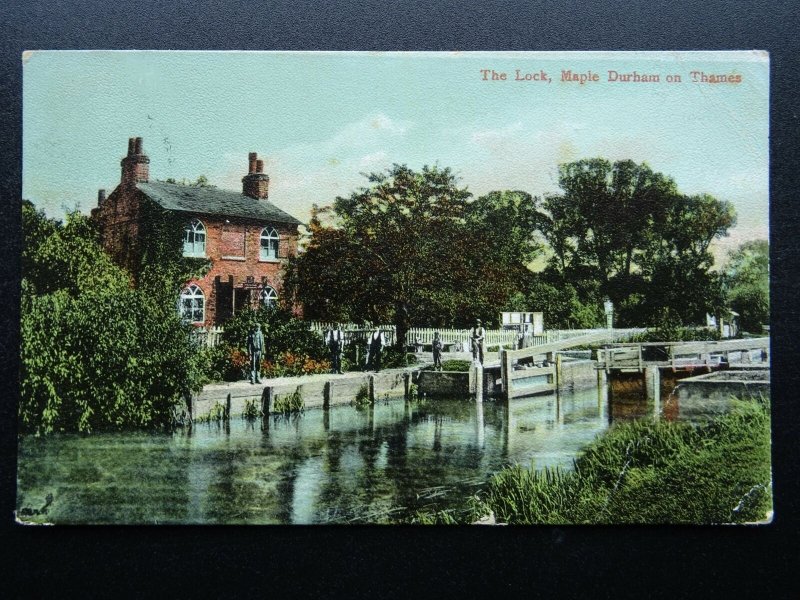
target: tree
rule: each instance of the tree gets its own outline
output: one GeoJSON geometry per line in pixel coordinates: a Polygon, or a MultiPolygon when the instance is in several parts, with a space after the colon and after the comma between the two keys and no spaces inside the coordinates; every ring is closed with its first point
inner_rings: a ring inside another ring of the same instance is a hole
{"type": "Polygon", "coordinates": [[[762,325],[769,323],[769,243],[765,240],[755,240],[743,243],[736,250],[729,253],[728,259],[723,275],[723,285],[729,307],[739,313],[740,327],[745,331],[760,332],[762,325]]]}
{"type": "Polygon", "coordinates": [[[713,261],[709,248],[712,241],[725,235],[735,223],[735,213],[731,204],[706,194],[691,196],[681,194],[671,178],[653,171],[645,163],[638,165],[629,160],[611,162],[599,158],[582,160],[559,166],[559,185],[564,193],[546,198],[543,205],[547,214],[541,230],[553,253],[548,266],[549,278],[575,287],[581,304],[598,306],[606,296],[615,303],[619,324],[642,325],[659,318],[660,313],[669,307],[683,324],[696,322],[721,304],[720,284],[712,271],[713,261]]]}
{"type": "Polygon", "coordinates": [[[524,192],[494,192],[470,203],[471,193],[460,187],[450,169],[425,166],[419,173],[403,165],[395,165],[384,173],[368,174],[369,185],[346,197],[338,197],[331,208],[316,209],[309,225],[310,234],[302,254],[289,264],[285,287],[296,300],[303,303],[306,317],[334,320],[394,322],[397,332],[397,344],[403,346],[410,323],[438,326],[462,326],[479,316],[489,323],[517,289],[519,276],[527,274],[526,264],[540,249],[532,239],[537,218],[536,200],[524,192]]]}
{"type": "Polygon", "coordinates": [[[188,327],[181,322],[175,309],[176,296],[167,300],[147,289],[133,289],[129,272],[113,263],[98,243],[98,236],[90,219],[78,213],[69,213],[65,224],[48,219],[29,202],[23,202],[24,245],[21,314],[21,400],[19,408],[20,430],[28,432],[83,431],[169,424],[173,418],[173,408],[181,395],[199,386],[197,355],[190,340],[188,327]]]}

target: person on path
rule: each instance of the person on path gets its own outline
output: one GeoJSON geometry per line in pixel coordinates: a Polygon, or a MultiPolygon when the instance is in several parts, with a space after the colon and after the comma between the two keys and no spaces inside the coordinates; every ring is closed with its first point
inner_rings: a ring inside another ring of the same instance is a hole
{"type": "Polygon", "coordinates": [[[434,333],[434,337],[432,343],[433,358],[434,364],[434,369],[442,370],[441,357],[443,346],[440,336],[438,331],[434,333]]]}
{"type": "Polygon", "coordinates": [[[260,375],[261,361],[265,347],[264,339],[260,324],[256,323],[252,327],[247,339],[247,348],[250,360],[250,384],[260,383],[260,375]]]}
{"type": "Polygon", "coordinates": [[[473,361],[478,361],[482,366],[484,361],[484,355],[483,344],[485,337],[485,330],[482,326],[480,319],[476,319],[475,325],[472,329],[471,333],[471,337],[473,361]]]}
{"type": "Polygon", "coordinates": [[[326,341],[331,355],[332,373],[342,374],[341,365],[341,359],[343,351],[344,339],[344,335],[340,325],[338,322],[334,329],[328,332],[326,341]]]}
{"type": "Polygon", "coordinates": [[[370,366],[375,372],[379,372],[381,367],[381,359],[382,349],[385,344],[385,339],[383,334],[379,328],[375,328],[370,335],[368,343],[369,357],[370,366]]]}

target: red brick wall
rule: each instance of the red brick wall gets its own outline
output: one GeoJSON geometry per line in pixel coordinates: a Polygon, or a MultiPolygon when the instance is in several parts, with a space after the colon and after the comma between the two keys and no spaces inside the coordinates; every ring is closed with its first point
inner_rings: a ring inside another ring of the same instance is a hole
{"type": "Polygon", "coordinates": [[[103,201],[102,205],[92,210],[92,217],[99,224],[101,235],[101,242],[106,251],[110,253],[117,263],[131,270],[135,267],[138,250],[138,222],[141,198],[141,193],[134,186],[120,185],[103,201]]]}
{"type": "MultiPolygon", "coordinates": [[[[199,280],[188,283],[195,283],[202,289],[205,296],[205,325],[221,324],[232,312],[246,304],[257,305],[259,290],[250,292],[242,287],[248,276],[252,276],[257,284],[262,282],[262,277],[266,277],[266,283],[275,289],[280,299],[282,293],[283,279],[282,267],[286,257],[294,255],[297,251],[298,235],[297,226],[275,223],[262,223],[254,221],[238,221],[231,219],[227,223],[225,218],[186,214],[186,223],[197,217],[204,224],[206,231],[206,255],[212,262],[212,267],[208,274],[199,280]],[[275,228],[279,235],[279,261],[260,261],[260,234],[265,225],[275,228]],[[236,306],[232,304],[234,287],[236,290],[236,306]]],[[[141,202],[147,201],[142,193],[134,187],[122,184],[108,196],[101,206],[92,210],[92,216],[100,225],[102,244],[118,263],[131,270],[137,265],[139,216],[141,202]]],[[[299,307],[295,312],[300,314],[299,307]]]]}
{"type": "MultiPolygon", "coordinates": [[[[250,291],[242,287],[249,275],[259,285],[265,277],[266,284],[275,289],[280,299],[283,286],[283,265],[286,257],[296,254],[298,237],[297,227],[274,223],[267,224],[277,230],[279,239],[279,261],[260,261],[260,234],[265,225],[258,222],[232,221],[226,223],[224,219],[200,215],[196,215],[206,228],[206,255],[212,262],[212,267],[208,274],[201,279],[192,281],[202,289],[205,296],[205,325],[220,324],[235,311],[246,305],[256,306],[260,290],[250,291]],[[236,250],[244,248],[244,255],[236,250]],[[235,288],[236,304],[233,304],[235,288]]],[[[194,217],[187,216],[187,221],[194,217]]]]}

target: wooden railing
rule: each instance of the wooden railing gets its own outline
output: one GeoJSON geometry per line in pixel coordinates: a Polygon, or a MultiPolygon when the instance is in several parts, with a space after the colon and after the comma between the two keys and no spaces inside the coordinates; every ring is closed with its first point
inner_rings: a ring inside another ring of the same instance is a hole
{"type": "Polygon", "coordinates": [[[677,369],[692,367],[711,367],[718,366],[724,361],[730,363],[732,358],[736,362],[751,362],[751,352],[759,352],[758,362],[766,362],[769,355],[770,337],[734,340],[683,342],[656,342],[632,344],[615,344],[609,348],[598,350],[598,366],[608,371],[615,369],[620,370],[636,370],[641,371],[648,365],[671,367],[677,369]]]}
{"type": "Polygon", "coordinates": [[[557,389],[560,373],[560,352],[576,346],[593,345],[600,343],[611,343],[644,332],[645,329],[631,329],[605,329],[584,331],[583,335],[570,337],[516,350],[505,350],[501,352],[501,376],[503,396],[507,399],[557,389]]]}

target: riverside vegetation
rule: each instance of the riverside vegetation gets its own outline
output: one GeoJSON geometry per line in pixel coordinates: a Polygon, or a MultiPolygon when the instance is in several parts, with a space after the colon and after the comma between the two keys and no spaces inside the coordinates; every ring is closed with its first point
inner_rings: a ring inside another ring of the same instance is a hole
{"type": "Polygon", "coordinates": [[[466,508],[417,513],[410,522],[422,524],[447,524],[470,523],[491,512],[501,524],[594,524],[675,523],[714,524],[764,521],[772,505],[770,457],[770,409],[768,400],[739,402],[733,411],[705,424],[645,420],[619,424],[600,437],[576,460],[572,472],[555,469],[533,470],[517,465],[508,467],[494,476],[485,490],[469,500],[466,508]]]}

